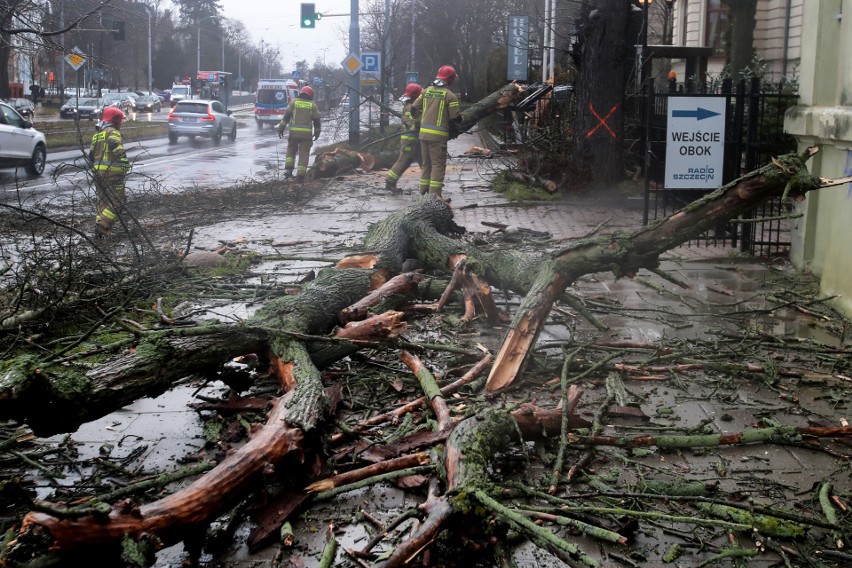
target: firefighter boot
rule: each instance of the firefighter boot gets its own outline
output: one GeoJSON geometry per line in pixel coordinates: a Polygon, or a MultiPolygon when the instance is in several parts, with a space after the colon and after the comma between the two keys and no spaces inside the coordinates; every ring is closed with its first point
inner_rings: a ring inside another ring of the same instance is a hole
{"type": "Polygon", "coordinates": [[[284,178],[286,178],[288,179],[293,177],[293,170],[291,169],[285,169],[284,172],[284,178]]]}
{"type": "Polygon", "coordinates": [[[396,183],[390,180],[386,180],[385,190],[389,191],[393,193],[400,193],[403,191],[397,187],[396,183]]]}

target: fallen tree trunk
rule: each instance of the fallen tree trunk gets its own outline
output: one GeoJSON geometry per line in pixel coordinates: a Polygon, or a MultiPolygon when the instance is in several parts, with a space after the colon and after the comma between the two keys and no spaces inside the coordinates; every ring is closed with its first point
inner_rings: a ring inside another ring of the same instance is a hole
{"type": "Polygon", "coordinates": [[[332,177],[349,173],[357,168],[368,170],[373,168],[374,160],[372,156],[368,154],[361,154],[357,152],[336,147],[334,151],[325,153],[317,156],[307,173],[308,179],[313,179],[323,177],[332,177]]]}
{"type": "MultiPolygon", "coordinates": [[[[42,513],[28,514],[16,545],[32,534],[41,545],[60,552],[85,544],[108,542],[125,534],[136,536],[153,533],[165,544],[178,538],[172,528],[196,525],[215,517],[241,492],[264,464],[300,449],[301,433],[315,428],[323,417],[324,399],[319,373],[304,342],[293,337],[292,333],[321,333],[332,329],[340,317],[340,312],[389,279],[408,258],[416,258],[429,269],[449,271],[465,258],[488,283],[500,282],[505,288],[530,291],[507,337],[490,377],[515,378],[554,298],[578,275],[611,269],[617,276],[633,274],[640,266],[655,265],[658,254],[769,197],[780,195],[788,186],[794,197],[821,186],[820,180],[806,173],[800,158],[788,157],[790,166],[773,171],[763,168],[663,221],[634,233],[584,241],[551,257],[531,257],[512,251],[484,253],[443,234],[457,231],[448,204],[429,195],[371,228],[365,240],[366,253],[350,259],[352,268],[344,262],[337,268],[325,270],[300,295],[275,299],[256,313],[249,323],[263,332],[244,344],[265,343],[272,367],[284,384],[295,384],[293,394],[278,402],[262,432],[255,434],[263,444],[251,444],[239,460],[227,460],[187,489],[132,511],[132,515],[117,505],[106,518],[58,519],[42,513]],[[270,455],[260,445],[278,449],[270,455]]],[[[530,413],[519,412],[515,417],[497,411],[492,420],[501,426],[488,433],[463,428],[458,436],[481,437],[482,457],[465,449],[466,441],[448,444],[446,461],[449,491],[479,496],[487,460],[514,436],[506,431],[540,427],[538,418],[523,426],[530,413]]],[[[171,345],[165,354],[162,350],[137,348],[133,364],[124,367],[117,377],[130,377],[165,365],[178,354],[179,346],[171,345]]],[[[582,562],[581,556],[552,542],[547,544],[582,562]]],[[[558,431],[562,416],[558,411],[549,431],[558,431]]],[[[3,395],[13,401],[17,390],[8,388],[3,395]]],[[[492,391],[510,384],[511,380],[496,386],[489,382],[492,391]]],[[[32,364],[25,368],[31,373],[41,369],[32,364]]],[[[229,353],[229,347],[221,346],[221,354],[229,353]]],[[[58,379],[61,368],[52,369],[58,379]]]]}
{"type": "Polygon", "coordinates": [[[612,271],[617,278],[624,276],[632,277],[641,268],[656,268],[660,254],[701,234],[722,222],[745,212],[767,199],[785,194],[794,199],[801,199],[807,192],[823,187],[821,180],[808,172],[804,162],[813,154],[809,151],[801,155],[787,155],[728,184],[661,221],[651,224],[632,234],[622,233],[580,241],[568,249],[559,252],[539,267],[535,280],[511,323],[509,332],[497,356],[486,386],[487,390],[493,392],[510,386],[518,377],[528,352],[540,334],[545,316],[564,289],[582,275],[606,270],[612,271]]]}
{"type": "MultiPolygon", "coordinates": [[[[317,156],[307,175],[311,179],[326,177],[331,177],[348,173],[357,168],[368,170],[391,167],[398,157],[398,151],[381,151],[375,154],[360,153],[340,148],[336,148],[333,152],[327,153],[317,156]]],[[[521,86],[513,82],[501,88],[466,108],[461,114],[461,120],[455,131],[451,132],[451,138],[455,138],[462,132],[466,132],[484,118],[507,107],[520,98],[524,91],[521,86]]]]}
{"type": "Polygon", "coordinates": [[[532,187],[542,188],[551,193],[555,192],[557,188],[556,182],[545,179],[537,175],[528,174],[518,171],[509,171],[505,174],[509,180],[516,181],[532,187]]]}

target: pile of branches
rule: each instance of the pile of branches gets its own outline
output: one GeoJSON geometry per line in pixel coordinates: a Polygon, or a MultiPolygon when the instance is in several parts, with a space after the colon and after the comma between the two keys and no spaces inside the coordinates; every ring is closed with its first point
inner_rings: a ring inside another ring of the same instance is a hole
{"type": "MultiPolygon", "coordinates": [[[[214,376],[224,363],[240,357],[266,378],[251,388],[276,388],[268,401],[256,389],[206,402],[203,412],[243,413],[243,428],[253,433],[247,443],[216,457],[218,464],[192,483],[157,500],[146,493],[152,486],[134,486],[135,500],[115,495],[50,503],[31,500],[34,508],[15,525],[3,558],[10,567],[53,555],[122,554],[126,563],[150,564],[152,550],[182,540],[196,560],[210,522],[234,528],[249,509],[244,500],[261,503],[249,543],[255,547],[278,539],[281,559],[300,555],[292,546],[297,515],[345,492],[386,481],[422,488],[420,505],[392,514],[379,509],[360,512],[375,528],[374,538],[360,548],[337,551],[337,531],[328,528],[320,564],[401,566],[418,557],[426,564],[471,564],[465,550],[492,564],[511,564],[513,542],[524,540],[571,566],[658,565],[688,554],[703,565],[728,559],[771,558],[783,563],[840,566],[849,561],[845,548],[850,536],[848,442],[852,429],[808,408],[789,425],[769,416],[729,417],[743,428],[720,433],[686,413],[678,424],[677,401],[657,407],[652,425],[641,404],[661,388],[682,390],[689,402],[733,395],[737,382],[756,377],[758,386],[793,397],[806,380],[822,381],[848,395],[849,345],[842,330],[836,345],[807,346],[807,359],[792,341],[761,358],[748,348],[758,330],[711,342],[621,342],[568,325],[570,340],[535,345],[545,325],[584,315],[603,332],[616,324],[599,317],[604,301],[573,296],[567,287],[598,271],[633,277],[643,268],[659,273],[659,255],[726,218],[782,193],[792,198],[832,184],[808,174],[801,157],[788,156],[739,180],[663,221],[634,233],[592,237],[542,255],[465,241],[447,203],[430,196],[372,226],[359,253],[348,255],[301,286],[298,294],[272,297],[243,325],[142,331],[133,337],[133,347],[103,362],[10,360],[4,367],[0,413],[23,421],[36,433],[91,420],[144,391],[195,375],[214,376]],[[753,467],[735,468],[722,447],[771,444],[806,452],[825,474],[810,498],[753,467]],[[690,469],[690,463],[715,447],[720,461],[713,476],[690,469]],[[352,368],[358,362],[386,372],[370,374],[352,368]],[[492,290],[516,294],[500,306],[492,290]],[[85,385],[85,397],[69,391],[69,384],[85,385]],[[718,360],[724,344],[735,364],[718,360]],[[467,325],[481,332],[466,341],[467,325]],[[799,509],[778,504],[798,498],[799,509]],[[657,550],[664,535],[673,546],[657,550]],[[418,263],[425,272],[404,271],[418,263]]],[[[814,297],[780,295],[780,302],[835,319],[814,297]]],[[[335,504],[336,527],[349,515],[335,504]]],[[[746,309],[735,328],[756,314],[746,309]]],[[[27,437],[17,431],[6,448],[27,437]]],[[[685,314],[671,313],[674,324],[685,314]]]]}

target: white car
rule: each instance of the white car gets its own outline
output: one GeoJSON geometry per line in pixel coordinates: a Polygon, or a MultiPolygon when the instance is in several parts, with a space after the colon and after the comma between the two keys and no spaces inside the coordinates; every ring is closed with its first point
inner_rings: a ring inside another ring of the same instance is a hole
{"type": "Polygon", "coordinates": [[[31,122],[25,119],[6,103],[0,103],[0,167],[18,167],[23,165],[28,173],[35,176],[41,175],[45,168],[47,151],[46,150],[46,140],[44,134],[33,128],[31,122]]]}

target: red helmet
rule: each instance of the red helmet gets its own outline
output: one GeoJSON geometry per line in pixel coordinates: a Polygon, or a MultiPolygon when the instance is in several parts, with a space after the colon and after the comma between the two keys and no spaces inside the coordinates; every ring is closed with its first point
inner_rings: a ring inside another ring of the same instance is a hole
{"type": "Polygon", "coordinates": [[[406,87],[405,91],[403,96],[411,99],[415,99],[421,95],[422,89],[421,85],[417,83],[409,83],[406,87]]]}
{"type": "Polygon", "coordinates": [[[450,83],[459,77],[455,70],[452,66],[442,66],[438,71],[436,79],[442,80],[448,83],[450,83]]]}
{"type": "Polygon", "coordinates": [[[314,96],[314,90],[309,86],[305,86],[300,90],[300,94],[306,95],[313,99],[314,96]]]}
{"type": "Polygon", "coordinates": [[[109,106],[104,109],[101,118],[103,122],[107,122],[112,123],[116,126],[120,126],[123,121],[125,117],[124,113],[117,107],[113,106],[109,106]]]}

